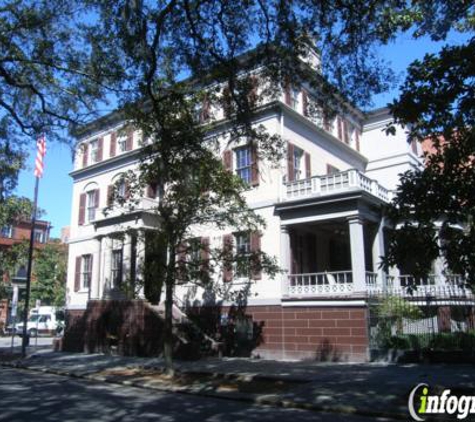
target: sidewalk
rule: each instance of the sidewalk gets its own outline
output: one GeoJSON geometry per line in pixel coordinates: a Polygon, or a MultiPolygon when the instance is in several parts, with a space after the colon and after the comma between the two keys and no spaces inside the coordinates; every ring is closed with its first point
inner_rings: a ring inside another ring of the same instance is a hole
{"type": "Polygon", "coordinates": [[[235,358],[211,359],[189,362],[176,362],[177,378],[172,381],[162,376],[163,362],[160,358],[144,358],[47,352],[37,353],[24,360],[3,363],[5,365],[107,382],[118,383],[145,388],[194,394],[280,406],[384,417],[408,420],[407,399],[412,388],[423,381],[432,388],[448,388],[475,396],[475,372],[470,365],[394,365],[378,364],[330,364],[311,362],[283,362],[235,358]]]}

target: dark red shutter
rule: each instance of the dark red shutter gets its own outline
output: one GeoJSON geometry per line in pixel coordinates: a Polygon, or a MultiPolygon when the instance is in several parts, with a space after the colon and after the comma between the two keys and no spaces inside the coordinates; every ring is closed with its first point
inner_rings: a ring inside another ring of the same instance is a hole
{"type": "Polygon", "coordinates": [[[258,155],[257,146],[253,145],[251,147],[251,182],[252,187],[253,186],[258,186],[259,184],[259,168],[258,155]]]}
{"type": "Polygon", "coordinates": [[[308,95],[306,90],[302,90],[302,109],[303,115],[307,117],[309,116],[308,107],[308,95]]]}
{"type": "Polygon", "coordinates": [[[356,149],[359,153],[360,149],[360,136],[359,131],[357,128],[355,131],[355,137],[356,149]]]}
{"type": "Polygon", "coordinates": [[[103,159],[103,137],[102,137],[98,139],[98,143],[97,158],[97,162],[102,161],[103,159]]]}
{"type": "Polygon", "coordinates": [[[116,155],[117,139],[117,134],[115,131],[111,133],[110,140],[110,157],[114,157],[116,155]]]}
{"type": "Polygon", "coordinates": [[[251,264],[251,274],[253,279],[258,280],[262,279],[261,261],[259,254],[261,250],[261,236],[259,232],[251,232],[250,237],[250,246],[251,252],[254,256],[254,260],[251,264]]]}
{"type": "Polygon", "coordinates": [[[83,257],[79,256],[77,257],[76,258],[75,269],[74,288],[74,292],[78,292],[80,290],[81,276],[81,268],[82,258],[83,257]]]}
{"type": "Polygon", "coordinates": [[[125,199],[129,199],[131,196],[130,182],[127,180],[124,181],[125,187],[125,199]]]}
{"type": "Polygon", "coordinates": [[[291,106],[291,87],[289,82],[288,81],[285,83],[284,90],[285,104],[287,104],[289,106],[291,106]]]}
{"type": "Polygon", "coordinates": [[[205,98],[202,103],[202,106],[200,116],[200,122],[203,123],[209,120],[210,116],[210,103],[208,98],[205,98]]]}
{"type": "Polygon", "coordinates": [[[330,132],[331,132],[331,128],[330,121],[324,110],[323,115],[323,127],[325,131],[330,132]]]}
{"type": "Polygon", "coordinates": [[[78,224],[80,225],[84,225],[85,221],[86,203],[86,195],[87,194],[83,193],[80,195],[79,208],[79,213],[78,224]]]}
{"type": "Polygon", "coordinates": [[[84,144],[83,145],[83,154],[82,163],[83,167],[86,167],[88,164],[88,144],[86,143],[84,144]]]}
{"type": "Polygon", "coordinates": [[[232,102],[231,93],[229,87],[225,87],[223,90],[222,95],[222,103],[224,115],[227,119],[228,118],[232,115],[233,108],[232,107],[232,102]]]}
{"type": "Polygon", "coordinates": [[[249,96],[248,97],[249,103],[251,107],[255,107],[257,105],[258,95],[258,84],[259,84],[257,76],[253,75],[254,76],[250,76],[249,82],[250,86],[249,96]]]}
{"type": "Polygon", "coordinates": [[[133,132],[134,134],[133,128],[128,128],[127,131],[126,147],[126,151],[129,151],[133,149],[133,132]]]}
{"type": "Polygon", "coordinates": [[[187,244],[183,242],[178,245],[178,246],[176,250],[177,258],[176,257],[177,267],[177,276],[181,281],[185,281],[186,277],[186,258],[187,244]]]}
{"type": "Polygon", "coordinates": [[[288,182],[292,182],[295,180],[294,161],[294,146],[293,144],[289,142],[288,144],[287,153],[287,176],[288,182]]]}
{"type": "Polygon", "coordinates": [[[223,162],[225,169],[231,172],[233,171],[233,151],[231,150],[225,150],[223,153],[223,162]]]}
{"type": "Polygon", "coordinates": [[[338,139],[343,140],[342,125],[342,121],[340,116],[338,116],[337,119],[337,125],[338,135],[338,139]]]}
{"type": "Polygon", "coordinates": [[[113,204],[113,203],[114,185],[108,185],[107,192],[107,205],[110,206],[113,204]]]}
{"type": "Polygon", "coordinates": [[[147,185],[147,197],[150,198],[154,199],[156,198],[157,190],[157,184],[155,183],[151,183],[147,185]]]}
{"type": "Polygon", "coordinates": [[[349,135],[350,127],[349,123],[345,120],[342,121],[343,125],[343,130],[344,142],[347,144],[349,144],[349,135]]]}
{"type": "Polygon", "coordinates": [[[223,236],[223,282],[231,282],[233,277],[233,272],[232,268],[233,260],[233,234],[227,234],[223,236]]]}
{"type": "Polygon", "coordinates": [[[310,178],[311,176],[311,157],[309,153],[305,152],[305,164],[306,178],[310,178]]]}

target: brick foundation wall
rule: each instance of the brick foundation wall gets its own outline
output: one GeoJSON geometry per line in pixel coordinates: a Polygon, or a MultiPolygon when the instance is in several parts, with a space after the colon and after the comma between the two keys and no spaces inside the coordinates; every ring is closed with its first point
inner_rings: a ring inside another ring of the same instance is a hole
{"type": "Polygon", "coordinates": [[[145,301],[134,301],[98,300],[89,302],[86,310],[67,310],[66,315],[66,324],[62,347],[62,350],[72,352],[86,352],[91,353],[102,352],[107,353],[113,351],[123,355],[150,356],[156,356],[160,353],[162,346],[162,319],[154,313],[145,301]]]}
{"type": "Polygon", "coordinates": [[[262,326],[262,337],[260,345],[254,350],[253,354],[264,358],[330,361],[340,361],[361,362],[369,360],[368,349],[369,343],[367,329],[366,309],[362,307],[296,307],[263,306],[246,308],[246,314],[252,315],[253,321],[262,326]]]}

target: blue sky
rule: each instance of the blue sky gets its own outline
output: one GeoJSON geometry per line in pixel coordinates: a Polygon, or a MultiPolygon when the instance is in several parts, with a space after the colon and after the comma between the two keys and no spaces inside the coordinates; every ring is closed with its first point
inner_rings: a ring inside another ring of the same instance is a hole
{"type": "MultiPolygon", "coordinates": [[[[71,152],[68,146],[57,144],[49,144],[47,154],[45,158],[45,168],[44,177],[40,180],[39,199],[38,206],[47,212],[42,218],[52,222],[52,236],[59,237],[61,228],[70,224],[71,201],[72,191],[72,181],[68,174],[72,169],[72,159],[71,152]]],[[[380,52],[386,60],[390,62],[394,69],[401,77],[400,82],[402,82],[405,69],[413,60],[423,57],[425,53],[437,52],[444,43],[434,43],[427,39],[412,40],[409,35],[401,35],[394,44],[383,47],[380,52]]],[[[27,169],[21,172],[18,185],[17,194],[28,197],[33,198],[34,182],[33,172],[35,149],[33,140],[27,169]]],[[[375,108],[384,106],[398,94],[398,88],[375,98],[375,108]]],[[[456,34],[452,34],[447,38],[447,43],[452,44],[466,38],[456,34]]]]}

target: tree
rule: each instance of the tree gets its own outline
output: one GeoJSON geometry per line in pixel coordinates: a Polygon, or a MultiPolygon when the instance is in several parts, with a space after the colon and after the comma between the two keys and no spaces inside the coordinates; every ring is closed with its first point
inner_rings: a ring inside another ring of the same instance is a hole
{"type": "MultiPolygon", "coordinates": [[[[432,261],[440,255],[444,257],[450,273],[463,275],[469,284],[475,285],[475,174],[474,170],[475,142],[474,96],[475,92],[473,55],[475,51],[475,38],[470,37],[461,45],[445,45],[438,54],[430,54],[410,66],[406,80],[401,89],[401,95],[390,107],[396,122],[408,127],[410,141],[425,143],[429,148],[424,156],[425,166],[423,170],[412,170],[402,175],[396,198],[387,212],[393,223],[401,225],[392,238],[385,261],[386,267],[406,262],[410,256],[417,276],[424,276],[430,271],[432,261]]],[[[469,2],[456,2],[456,9],[442,8],[448,2],[435,2],[438,14],[421,17],[420,23],[423,33],[431,35],[434,39],[445,39],[449,30],[474,31],[474,6],[469,2]],[[437,17],[434,21],[429,20],[430,16],[437,17]]]]}
{"type": "Polygon", "coordinates": [[[36,250],[34,262],[34,272],[33,270],[34,282],[32,285],[31,302],[33,304],[39,299],[43,305],[61,307],[65,305],[66,292],[67,260],[67,250],[64,244],[56,243],[49,243],[36,250]]]}

